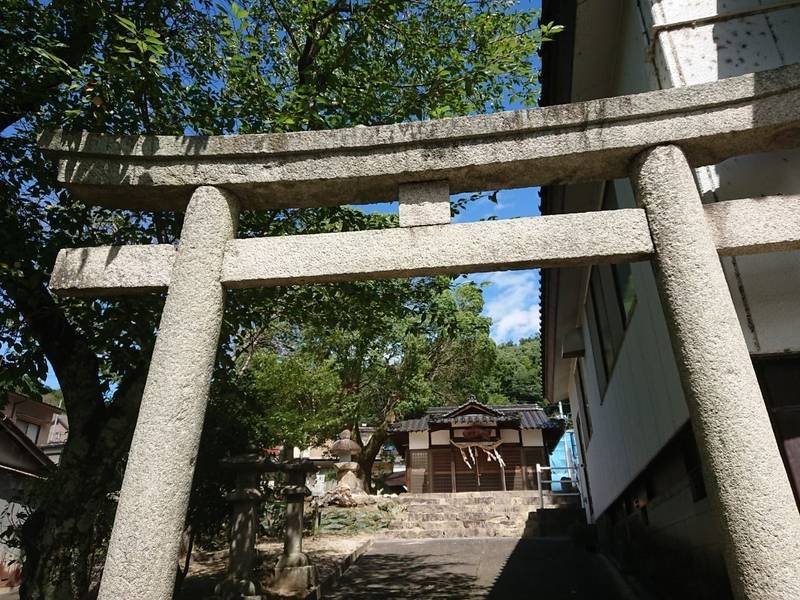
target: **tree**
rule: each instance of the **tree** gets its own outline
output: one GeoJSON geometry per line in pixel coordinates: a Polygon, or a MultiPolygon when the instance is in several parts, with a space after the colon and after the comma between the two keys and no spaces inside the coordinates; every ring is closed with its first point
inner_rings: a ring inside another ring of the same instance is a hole
{"type": "MultiPolygon", "coordinates": [[[[5,0],[0,11],[1,96],[0,181],[0,346],[3,350],[0,388],[18,388],[45,376],[49,362],[58,377],[70,421],[70,436],[58,471],[36,491],[36,509],[20,534],[26,557],[22,598],[74,599],[86,596],[115,512],[113,497],[119,487],[164,296],[92,300],[58,299],[46,286],[57,249],[70,246],[177,241],[182,216],[84,207],[54,181],[53,169],[35,148],[36,132],[53,127],[114,133],[207,134],[283,131],[376,124],[495,110],[511,100],[533,105],[538,90],[533,58],[542,38],[533,12],[510,10],[504,0],[343,1],[311,0],[257,0],[231,4],[206,0],[5,0]]],[[[214,429],[214,417],[227,418],[240,400],[233,387],[239,365],[275,319],[290,320],[299,305],[333,321],[347,316],[336,310],[343,300],[357,304],[372,294],[391,300],[393,291],[378,284],[248,291],[230,294],[202,456],[208,471],[198,470],[195,499],[209,483],[200,475],[213,472],[214,429]]],[[[374,218],[346,208],[245,213],[239,229],[242,236],[349,230],[376,226],[374,218]]],[[[242,441],[229,439],[233,452],[242,441]]],[[[191,515],[204,512],[194,502],[191,515]]]]}
{"type": "Polygon", "coordinates": [[[484,384],[494,365],[495,345],[489,334],[490,320],[480,314],[483,307],[482,289],[470,283],[452,286],[448,278],[422,279],[392,281],[399,296],[395,302],[357,308],[351,318],[332,327],[312,318],[293,328],[277,328],[266,347],[259,349],[243,374],[239,389],[263,403],[262,419],[264,440],[276,440],[283,444],[303,446],[328,439],[345,426],[357,432],[360,423],[368,423],[376,428],[367,444],[356,434],[355,440],[363,447],[358,459],[369,490],[373,464],[388,436],[388,426],[396,420],[420,414],[431,405],[460,403],[470,394],[485,395],[484,384]]]}
{"type": "Polygon", "coordinates": [[[538,336],[531,338],[523,338],[516,343],[508,342],[497,346],[497,359],[488,384],[492,403],[544,403],[542,388],[541,342],[538,336]]]}

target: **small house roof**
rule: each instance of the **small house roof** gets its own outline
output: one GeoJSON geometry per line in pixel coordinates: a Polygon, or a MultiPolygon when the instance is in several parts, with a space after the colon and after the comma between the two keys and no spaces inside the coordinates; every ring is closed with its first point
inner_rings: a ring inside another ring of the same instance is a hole
{"type": "MultiPolygon", "coordinates": [[[[470,396],[467,401],[451,410],[442,416],[445,418],[451,418],[456,416],[476,413],[490,416],[501,417],[503,416],[501,412],[495,408],[477,401],[474,396],[470,396]]],[[[443,407],[446,409],[449,407],[443,407]]]]}
{"type": "Polygon", "coordinates": [[[53,461],[4,414],[0,414],[0,469],[13,471],[25,476],[41,477],[45,475],[47,471],[55,467],[53,461]]]}
{"type": "Polygon", "coordinates": [[[506,424],[517,426],[521,429],[556,429],[562,427],[559,421],[548,417],[540,406],[533,404],[494,405],[489,406],[472,399],[456,407],[431,407],[425,415],[419,418],[396,422],[390,426],[389,431],[393,433],[398,432],[427,431],[432,425],[439,424],[461,425],[484,424],[506,424]]]}

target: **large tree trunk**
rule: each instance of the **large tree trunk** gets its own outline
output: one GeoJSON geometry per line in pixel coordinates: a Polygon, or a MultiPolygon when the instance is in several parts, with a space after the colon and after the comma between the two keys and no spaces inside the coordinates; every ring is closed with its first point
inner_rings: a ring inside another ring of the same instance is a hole
{"type": "Polygon", "coordinates": [[[29,277],[7,286],[6,290],[38,340],[59,379],[70,424],[70,433],[58,468],[54,469],[37,494],[34,510],[22,527],[20,538],[24,553],[23,582],[20,592],[22,600],[73,600],[87,597],[91,584],[96,550],[103,545],[115,510],[114,494],[119,486],[145,380],[146,368],[132,369],[128,378],[120,384],[111,403],[105,403],[100,382],[99,361],[87,342],[72,325],[50,295],[40,275],[31,272],[29,277]]]}
{"type": "Polygon", "coordinates": [[[76,434],[71,430],[60,466],[45,484],[47,492],[37,499],[38,503],[33,513],[24,524],[20,536],[24,552],[23,582],[20,592],[22,600],[69,600],[86,598],[92,585],[92,574],[102,563],[103,538],[113,520],[116,500],[114,494],[120,483],[120,466],[128,449],[133,424],[126,419],[98,414],[95,421],[102,433],[98,435],[86,432],[76,434]],[[102,556],[95,556],[99,549],[102,556]]]}
{"type": "Polygon", "coordinates": [[[373,493],[372,484],[372,472],[376,458],[384,444],[388,438],[388,434],[384,425],[375,430],[368,443],[362,446],[362,450],[358,457],[358,462],[363,475],[365,491],[369,493],[373,493]]]}

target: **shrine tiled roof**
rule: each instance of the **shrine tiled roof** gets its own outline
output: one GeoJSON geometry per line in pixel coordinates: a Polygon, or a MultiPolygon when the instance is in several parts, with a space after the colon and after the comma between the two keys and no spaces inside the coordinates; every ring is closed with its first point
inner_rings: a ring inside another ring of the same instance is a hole
{"type": "Polygon", "coordinates": [[[425,415],[419,418],[396,422],[390,426],[389,432],[398,432],[427,431],[432,425],[447,424],[455,425],[490,424],[503,424],[515,426],[521,429],[552,429],[562,427],[559,420],[549,418],[540,406],[532,404],[496,405],[488,406],[472,400],[457,407],[434,407],[429,409],[425,415]]]}

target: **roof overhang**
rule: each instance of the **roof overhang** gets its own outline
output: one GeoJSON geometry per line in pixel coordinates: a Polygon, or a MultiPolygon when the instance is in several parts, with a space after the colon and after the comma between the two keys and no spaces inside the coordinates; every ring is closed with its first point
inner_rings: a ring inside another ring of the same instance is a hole
{"type": "MultiPolygon", "coordinates": [[[[574,101],[608,97],[612,93],[614,61],[607,60],[614,52],[622,6],[619,0],[609,2],[566,0],[542,0],[542,21],[564,25],[565,29],[553,42],[542,45],[541,104],[545,106],[564,104],[574,101]],[[592,35],[584,35],[585,30],[591,30],[592,35]]],[[[579,326],[588,275],[588,267],[543,269],[541,281],[541,329],[544,395],[549,401],[558,402],[568,397],[569,381],[569,361],[561,358],[562,336],[579,326]]],[[[549,185],[541,188],[541,215],[597,210],[602,200],[597,183],[580,185],[570,185],[568,195],[564,185],[549,185]]]]}

